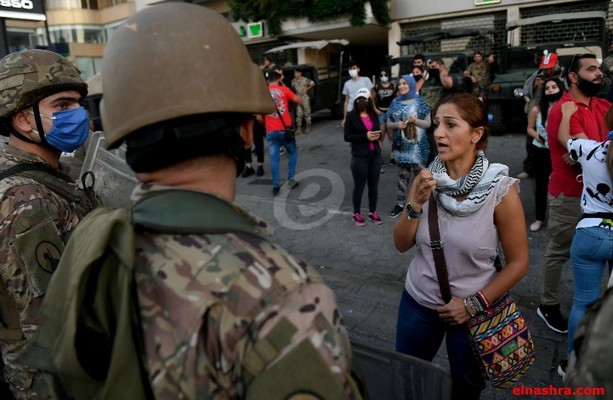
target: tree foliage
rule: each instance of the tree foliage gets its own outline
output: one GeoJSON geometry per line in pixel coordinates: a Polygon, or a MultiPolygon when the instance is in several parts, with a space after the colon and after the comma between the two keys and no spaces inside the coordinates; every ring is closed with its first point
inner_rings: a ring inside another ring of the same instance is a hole
{"type": "Polygon", "coordinates": [[[267,20],[270,34],[275,35],[281,33],[281,25],[284,20],[295,17],[305,17],[312,22],[324,21],[337,18],[342,15],[348,15],[352,26],[361,26],[365,24],[366,13],[365,4],[370,1],[373,14],[378,23],[386,26],[390,21],[388,4],[389,0],[231,0],[230,6],[237,20],[242,20],[246,22],[252,21],[267,20]]]}

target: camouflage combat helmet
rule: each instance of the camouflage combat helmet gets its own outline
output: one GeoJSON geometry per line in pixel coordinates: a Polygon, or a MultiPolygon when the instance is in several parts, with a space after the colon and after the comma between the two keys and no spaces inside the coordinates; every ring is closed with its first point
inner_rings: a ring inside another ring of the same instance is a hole
{"type": "Polygon", "coordinates": [[[44,98],[55,93],[66,90],[77,90],[83,98],[87,95],[87,85],[80,76],[80,71],[66,58],[56,53],[45,50],[27,50],[21,52],[11,53],[0,60],[0,118],[5,118],[22,109],[29,107],[44,98]]]}
{"type": "Polygon", "coordinates": [[[164,121],[186,116],[210,113],[232,113],[261,114],[274,112],[273,104],[261,71],[251,60],[244,44],[231,24],[222,16],[208,8],[186,3],[166,3],[149,7],[132,16],[116,29],[107,46],[103,60],[102,77],[104,98],[101,103],[101,115],[108,148],[118,147],[129,134],[139,129],[164,121]],[[235,84],[228,86],[228,79],[233,79],[235,84]]]}

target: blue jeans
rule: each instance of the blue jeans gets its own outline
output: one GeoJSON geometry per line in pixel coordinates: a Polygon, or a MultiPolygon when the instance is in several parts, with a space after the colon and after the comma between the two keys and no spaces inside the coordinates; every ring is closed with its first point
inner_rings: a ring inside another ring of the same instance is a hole
{"type": "Polygon", "coordinates": [[[294,178],[297,160],[297,153],[296,140],[288,142],[285,140],[284,131],[271,131],[266,134],[268,142],[271,167],[271,171],[273,182],[273,188],[280,188],[280,149],[282,145],[288,151],[288,180],[294,178]]]}
{"type": "Polygon", "coordinates": [[[403,289],[398,315],[396,339],[396,350],[428,361],[433,359],[441,345],[444,337],[446,338],[446,345],[452,380],[452,399],[478,399],[481,392],[485,387],[485,382],[468,338],[468,331],[465,325],[461,326],[450,326],[440,319],[437,311],[421,306],[409,295],[407,291],[403,289]]]}
{"type": "Polygon", "coordinates": [[[568,322],[568,357],[574,351],[573,344],[573,338],[577,326],[585,314],[586,307],[599,299],[602,275],[607,262],[613,263],[613,230],[601,227],[577,228],[571,247],[571,263],[574,281],[574,294],[572,307],[568,322]]]}

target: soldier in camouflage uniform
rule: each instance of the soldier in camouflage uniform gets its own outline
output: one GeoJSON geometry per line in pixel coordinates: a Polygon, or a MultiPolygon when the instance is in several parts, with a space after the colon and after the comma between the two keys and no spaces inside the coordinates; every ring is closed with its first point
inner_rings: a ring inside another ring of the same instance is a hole
{"type": "Polygon", "coordinates": [[[463,75],[472,83],[472,94],[478,97],[483,96],[487,88],[491,82],[491,80],[489,69],[489,63],[485,61],[482,52],[476,51],[473,57],[474,62],[469,65],[463,75]]]}
{"type": "Polygon", "coordinates": [[[243,168],[241,157],[253,123],[252,114],[270,114],[275,110],[260,70],[251,61],[244,45],[232,26],[221,16],[208,8],[186,3],[164,3],[140,11],[117,28],[107,46],[103,63],[103,85],[102,118],[109,149],[127,143],[126,160],[141,182],[131,196],[135,202],[128,217],[126,210],[94,210],[79,226],[70,241],[55,276],[73,277],[89,268],[81,266],[80,259],[95,259],[102,254],[117,253],[96,262],[90,273],[100,273],[100,277],[87,280],[87,290],[72,297],[83,286],[54,279],[44,306],[60,335],[53,346],[56,372],[69,396],[77,398],[115,398],[112,393],[123,393],[122,398],[193,399],[289,399],[293,398],[354,399],[362,398],[350,374],[351,352],[348,337],[332,293],[312,267],[262,237],[268,226],[233,202],[236,180],[243,168]],[[124,282],[124,296],[133,288],[138,318],[127,321],[135,326],[131,334],[120,334],[118,330],[101,329],[97,334],[88,336],[88,346],[78,346],[86,341],[75,326],[126,326],[119,312],[110,312],[116,300],[100,282],[106,279],[114,288],[123,272],[132,270],[132,282],[124,282]],[[107,353],[90,340],[102,337],[99,343],[141,350],[135,357],[142,368],[124,368],[133,361],[118,352],[121,362],[87,362],[107,353]],[[241,94],[226,91],[224,76],[241,76],[241,94]],[[72,321],[77,312],[79,319],[73,325],[61,326],[66,321],[72,321]],[[77,373],[72,360],[82,360],[77,373]],[[72,298],[84,299],[75,307],[72,298]],[[134,388],[146,381],[145,388],[134,388]],[[125,224],[135,227],[126,231],[125,224]]]}
{"type": "Polygon", "coordinates": [[[303,71],[296,69],[294,72],[294,78],[291,82],[292,87],[298,96],[300,96],[303,102],[303,105],[297,105],[296,116],[296,134],[302,134],[302,120],[304,119],[306,126],[304,133],[309,133],[312,121],[311,116],[310,98],[308,92],[311,89],[315,86],[315,83],[310,79],[303,76],[303,71]]]}
{"type": "Polygon", "coordinates": [[[8,136],[8,141],[0,144],[0,346],[2,354],[3,379],[16,399],[34,399],[49,398],[49,393],[38,372],[21,364],[18,358],[27,347],[38,326],[43,298],[69,235],[89,208],[71,196],[76,187],[69,177],[63,175],[59,159],[61,151],[73,151],[85,142],[89,129],[87,113],[80,107],[80,101],[87,95],[87,84],[79,77],[79,72],[67,59],[53,52],[41,50],[31,50],[11,54],[0,60],[0,120],[2,135],[8,136]],[[17,167],[29,170],[17,172],[17,167]]]}

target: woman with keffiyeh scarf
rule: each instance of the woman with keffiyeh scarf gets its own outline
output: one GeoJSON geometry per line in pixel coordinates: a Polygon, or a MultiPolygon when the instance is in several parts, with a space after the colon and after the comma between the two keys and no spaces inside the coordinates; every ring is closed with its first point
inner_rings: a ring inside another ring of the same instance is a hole
{"type": "Polygon", "coordinates": [[[434,122],[436,126],[434,134],[439,154],[428,168],[421,171],[414,181],[407,197],[407,204],[394,231],[394,243],[402,253],[416,245],[417,251],[409,266],[398,315],[396,346],[397,351],[428,360],[435,356],[445,336],[452,378],[452,399],[478,399],[485,383],[467,335],[466,324],[471,316],[481,312],[522,279],[528,268],[528,250],[526,229],[523,209],[519,195],[519,180],[509,177],[507,166],[489,162],[484,152],[489,134],[487,112],[481,101],[468,93],[455,93],[441,100],[435,112],[434,122]],[[430,204],[437,206],[440,239],[445,255],[452,300],[445,304],[442,298],[432,251],[427,214],[430,204]],[[493,265],[500,241],[506,263],[499,273],[493,265]],[[428,202],[432,195],[435,203],[428,202]]]}

